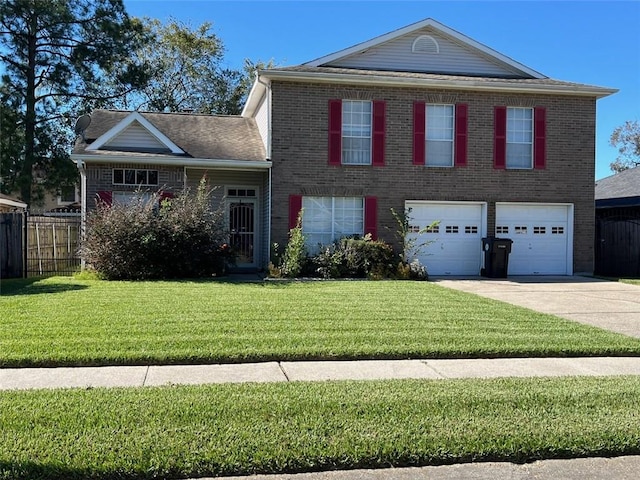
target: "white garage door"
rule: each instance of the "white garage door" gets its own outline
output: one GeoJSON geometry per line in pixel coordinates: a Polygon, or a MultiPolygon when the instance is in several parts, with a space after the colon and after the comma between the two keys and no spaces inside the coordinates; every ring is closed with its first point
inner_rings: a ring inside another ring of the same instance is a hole
{"type": "Polygon", "coordinates": [[[570,205],[545,204],[498,204],[496,206],[496,236],[513,240],[512,251],[509,257],[508,275],[572,275],[571,229],[572,223],[572,209],[570,205]]]}
{"type": "Polygon", "coordinates": [[[480,271],[482,254],[482,237],[486,235],[486,203],[456,202],[445,202],[405,201],[405,207],[412,209],[409,215],[413,233],[408,234],[412,238],[419,236],[416,232],[436,221],[441,222],[429,231],[421,234],[417,240],[417,244],[429,242],[417,256],[421,263],[426,266],[430,275],[479,275],[480,271]]]}

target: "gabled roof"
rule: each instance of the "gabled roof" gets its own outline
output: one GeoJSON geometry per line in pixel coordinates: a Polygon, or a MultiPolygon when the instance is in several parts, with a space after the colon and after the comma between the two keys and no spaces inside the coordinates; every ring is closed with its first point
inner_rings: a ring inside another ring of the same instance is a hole
{"type": "Polygon", "coordinates": [[[166,147],[171,153],[178,154],[186,153],[181,149],[144,117],[141,113],[135,111],[130,113],[117,124],[99,137],[86,147],[86,151],[98,150],[110,141],[114,139],[128,127],[135,122],[139,123],[155,140],[166,147]]]}
{"type": "Polygon", "coordinates": [[[607,206],[640,205],[640,167],[634,167],[597,181],[595,187],[595,199],[598,206],[607,206]]]}
{"type": "Polygon", "coordinates": [[[353,55],[377,48],[384,44],[427,28],[452,41],[494,61],[518,72],[524,77],[541,79],[546,77],[542,74],[456,31],[430,18],[423,20],[347,48],[305,63],[302,65],[313,67],[330,66],[353,55]]]}
{"type": "Polygon", "coordinates": [[[238,116],[222,116],[186,113],[131,112],[114,110],[96,110],[91,114],[92,122],[84,133],[86,144],[80,139],[76,144],[72,155],[77,158],[80,154],[84,159],[96,159],[123,156],[157,161],[159,163],[171,161],[175,164],[182,159],[228,160],[266,162],[265,149],[256,125],[255,120],[238,116]],[[115,147],[109,146],[109,142],[137,122],[167,148],[163,151],[137,151],[133,148],[115,147]]]}

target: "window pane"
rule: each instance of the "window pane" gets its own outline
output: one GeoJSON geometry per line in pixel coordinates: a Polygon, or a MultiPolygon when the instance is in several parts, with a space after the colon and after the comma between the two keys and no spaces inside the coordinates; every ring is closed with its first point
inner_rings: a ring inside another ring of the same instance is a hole
{"type": "Polygon", "coordinates": [[[342,164],[371,164],[371,117],[372,103],[369,101],[358,101],[344,100],[342,106],[343,110],[342,121],[342,164]]]}
{"type": "Polygon", "coordinates": [[[145,170],[137,170],[136,173],[136,184],[139,185],[146,185],[147,183],[147,171],[145,170]]]}
{"type": "Polygon", "coordinates": [[[507,142],[506,149],[507,157],[506,164],[507,168],[532,168],[533,119],[533,110],[530,108],[513,108],[511,107],[507,109],[507,142]]]}
{"type": "Polygon", "coordinates": [[[357,235],[364,235],[364,201],[362,197],[305,197],[303,199],[303,231],[309,251],[313,254],[319,252],[319,245],[327,245],[344,236],[357,235]]]}
{"type": "Polygon", "coordinates": [[[130,185],[135,185],[136,183],[136,171],[132,169],[128,169],[126,170],[125,171],[125,182],[123,183],[130,185]]]}
{"type": "Polygon", "coordinates": [[[426,141],[426,164],[430,166],[453,166],[453,141],[426,141]]]}
{"type": "Polygon", "coordinates": [[[151,185],[158,185],[158,171],[156,170],[149,170],[148,173],[148,184],[151,185]]]}
{"type": "Polygon", "coordinates": [[[121,169],[114,169],[113,172],[113,183],[116,184],[123,184],[124,182],[124,171],[121,169]]]}

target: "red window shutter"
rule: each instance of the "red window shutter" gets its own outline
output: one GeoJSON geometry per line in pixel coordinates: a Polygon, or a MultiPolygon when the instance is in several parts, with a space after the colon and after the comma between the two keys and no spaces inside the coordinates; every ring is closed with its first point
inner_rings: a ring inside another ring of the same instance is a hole
{"type": "Polygon", "coordinates": [[[425,102],[414,102],[413,123],[413,165],[423,165],[425,164],[426,120],[425,102]]]}
{"type": "Polygon", "coordinates": [[[455,109],[455,135],[454,158],[454,166],[467,166],[467,142],[468,120],[468,108],[467,104],[456,104],[455,109]]]}
{"type": "Polygon", "coordinates": [[[96,203],[104,205],[109,206],[112,204],[112,196],[113,196],[111,191],[98,191],[97,194],[97,198],[98,196],[96,203]]]}
{"type": "Polygon", "coordinates": [[[534,110],[534,169],[544,169],[546,166],[546,109],[543,107],[536,107],[534,110]]]}
{"type": "Polygon", "coordinates": [[[365,235],[370,233],[374,240],[377,239],[377,198],[375,197],[369,196],[364,198],[364,231],[365,235]]]}
{"type": "Polygon", "coordinates": [[[384,166],[385,162],[385,128],[386,130],[385,121],[385,115],[386,105],[384,101],[373,101],[373,117],[372,160],[372,166],[384,166]]]}
{"type": "Polygon", "coordinates": [[[498,169],[502,169],[506,168],[506,128],[507,108],[504,106],[496,106],[494,110],[494,168],[498,169]]]}
{"type": "Polygon", "coordinates": [[[328,130],[329,134],[328,151],[329,157],[328,161],[329,165],[341,165],[342,147],[341,148],[342,127],[342,100],[329,100],[329,123],[328,130]]]}
{"type": "Polygon", "coordinates": [[[302,209],[302,195],[289,195],[289,229],[295,228],[297,224],[298,215],[302,209]]]}

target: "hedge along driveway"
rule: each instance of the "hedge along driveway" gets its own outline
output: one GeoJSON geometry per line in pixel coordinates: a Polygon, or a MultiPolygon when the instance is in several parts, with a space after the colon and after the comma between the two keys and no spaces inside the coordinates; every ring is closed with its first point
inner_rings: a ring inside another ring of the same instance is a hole
{"type": "Polygon", "coordinates": [[[424,282],[380,281],[333,281],[253,284],[216,281],[112,282],[54,277],[34,282],[19,281],[3,282],[0,300],[0,366],[33,366],[206,363],[279,360],[392,358],[450,358],[588,355],[640,355],[640,340],[612,333],[424,282]]]}

